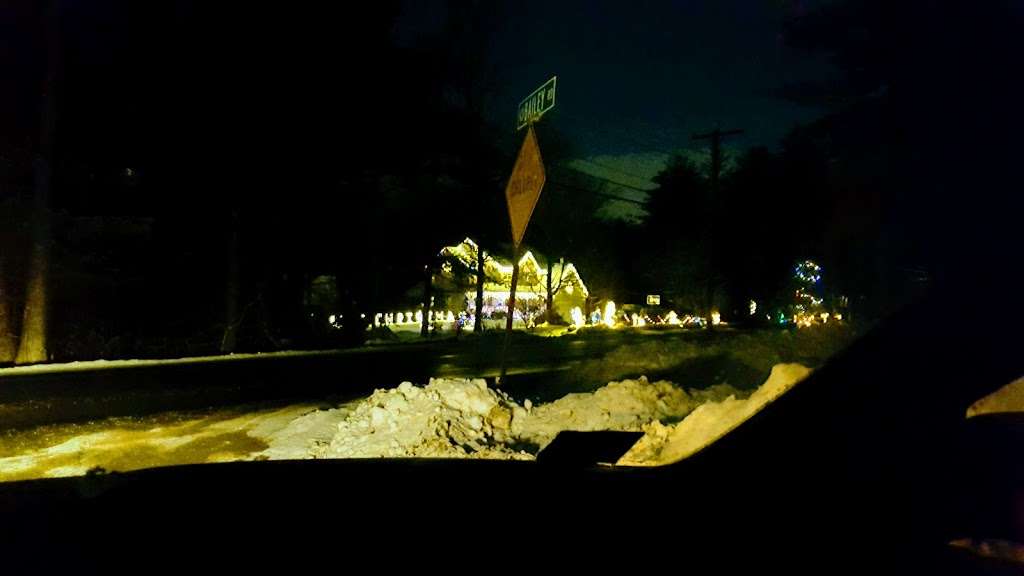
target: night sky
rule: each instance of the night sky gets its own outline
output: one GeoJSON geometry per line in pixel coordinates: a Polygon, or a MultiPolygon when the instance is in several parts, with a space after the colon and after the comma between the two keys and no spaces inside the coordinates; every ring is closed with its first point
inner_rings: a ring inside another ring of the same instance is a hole
{"type": "MultiPolygon", "coordinates": [[[[430,79],[373,67],[386,47],[365,45],[359,36],[375,26],[392,26],[391,40],[400,47],[414,50],[446,42],[450,37],[449,1],[399,2],[375,8],[279,11],[255,8],[244,13],[186,2],[138,6],[107,1],[94,3],[62,2],[67,81],[61,88],[62,138],[99,165],[112,164],[118,169],[163,163],[172,171],[179,165],[169,159],[195,136],[201,136],[190,156],[208,158],[208,166],[231,161],[209,146],[224,134],[255,136],[283,141],[309,141],[308,158],[317,156],[346,124],[343,98],[370,99],[395,115],[370,114],[380,121],[404,125],[400,114],[417,115],[401,96],[430,79]],[[396,87],[382,87],[377,74],[396,87]],[[347,81],[354,86],[337,94],[347,81]]],[[[475,31],[482,40],[462,46],[489,71],[484,116],[496,126],[506,152],[519,145],[513,121],[518,101],[554,74],[559,77],[557,105],[543,121],[570,142],[574,169],[627,186],[608,185],[611,193],[639,200],[672,154],[683,151],[700,163],[707,150],[691,141],[691,134],[715,128],[743,128],[746,133],[725,143],[735,153],[755,144],[774,147],[789,129],[823,115],[823,109],[800,105],[781,96],[785,86],[819,81],[835,74],[825,55],[794,51],[783,40],[784,23],[813,9],[816,3],[796,0],[730,0],[711,2],[646,2],[574,1],[550,3],[532,0],[518,3],[490,2],[475,7],[475,31]]],[[[38,10],[22,2],[6,9],[7,66],[16,89],[2,96],[5,109],[25,111],[4,118],[5,139],[22,142],[38,131],[34,109],[45,59],[38,10]]],[[[602,214],[636,221],[644,214],[637,205],[611,201],[602,214]]]]}
{"type": "MultiPolygon", "coordinates": [[[[818,81],[835,73],[825,57],[794,51],[785,45],[782,33],[785,21],[804,14],[814,3],[793,1],[727,0],[716,2],[648,2],[574,1],[550,3],[533,0],[494,8],[488,58],[494,63],[498,79],[486,113],[495,125],[512,127],[517,102],[552,75],[558,75],[557,107],[544,119],[567,136],[580,160],[572,164],[579,170],[637,188],[651,188],[650,179],[662,169],[670,156],[681,149],[697,149],[690,135],[717,128],[744,128],[746,133],[727,142],[737,151],[756,144],[775,148],[780,138],[797,124],[818,118],[824,110],[798,104],[781,97],[785,85],[818,81]]],[[[405,5],[395,32],[398,42],[412,46],[444,32],[446,2],[410,2],[405,5]]],[[[604,213],[634,220],[643,213],[634,205],[612,201],[604,213]]],[[[640,199],[645,196],[632,188],[612,186],[614,194],[640,199]]]]}
{"type": "MultiPolygon", "coordinates": [[[[501,78],[488,111],[492,121],[511,126],[518,101],[552,75],[559,76],[557,122],[584,155],[673,150],[690,146],[690,134],[716,127],[744,127],[747,135],[735,141],[735,145],[773,145],[796,123],[814,118],[822,111],[796,105],[780,97],[784,85],[820,79],[832,71],[824,59],[796,52],[784,46],[782,35],[783,22],[807,9],[801,3],[728,0],[719,2],[639,2],[628,5],[610,1],[524,2],[495,9],[496,22],[490,47],[501,78]]],[[[441,31],[445,11],[443,2],[412,2],[405,5],[395,33],[399,41],[409,43],[441,31]]]]}

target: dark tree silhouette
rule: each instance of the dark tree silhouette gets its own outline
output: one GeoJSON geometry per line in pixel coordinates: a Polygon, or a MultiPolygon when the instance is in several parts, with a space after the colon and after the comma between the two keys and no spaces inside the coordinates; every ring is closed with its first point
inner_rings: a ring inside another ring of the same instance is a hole
{"type": "Polygon", "coordinates": [[[681,309],[694,310],[708,317],[716,304],[715,297],[723,281],[714,247],[712,235],[716,228],[710,224],[720,216],[720,201],[713,196],[707,181],[687,159],[677,155],[655,179],[658,187],[650,192],[647,205],[648,217],[644,225],[645,248],[639,257],[646,263],[643,268],[650,291],[667,295],[670,302],[681,309]]]}

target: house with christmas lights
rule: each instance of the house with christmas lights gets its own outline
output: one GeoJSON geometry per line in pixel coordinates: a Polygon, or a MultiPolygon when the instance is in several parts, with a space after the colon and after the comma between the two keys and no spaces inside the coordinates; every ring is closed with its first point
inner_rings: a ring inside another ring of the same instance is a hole
{"type": "MultiPolygon", "coordinates": [[[[589,291],[575,266],[563,260],[549,262],[528,249],[520,258],[514,317],[516,323],[526,326],[542,320],[547,307],[548,290],[552,296],[552,307],[559,321],[572,322],[574,308],[585,309],[589,291]]],[[[453,322],[462,318],[467,326],[472,326],[476,313],[477,272],[479,247],[472,239],[467,238],[458,244],[442,248],[438,254],[440,265],[432,277],[432,291],[431,322],[453,322]]],[[[503,324],[507,317],[513,267],[511,259],[485,251],[482,317],[494,325],[503,324]]],[[[414,324],[422,321],[422,313],[414,309],[403,314],[375,314],[375,323],[388,325],[399,324],[414,324]]],[[[410,305],[423,295],[423,286],[414,286],[407,291],[410,305]]]]}

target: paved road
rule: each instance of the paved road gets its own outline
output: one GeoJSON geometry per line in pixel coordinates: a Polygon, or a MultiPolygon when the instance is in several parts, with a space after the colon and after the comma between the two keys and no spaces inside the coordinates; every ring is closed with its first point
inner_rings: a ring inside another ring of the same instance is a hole
{"type": "MultiPolygon", "coordinates": [[[[87,366],[79,369],[21,373],[9,371],[0,372],[0,430],[32,426],[41,423],[70,422],[110,416],[144,415],[167,410],[193,409],[261,401],[286,401],[349,398],[364,395],[376,388],[393,386],[404,380],[423,382],[433,376],[493,377],[498,374],[501,337],[486,338],[374,347],[338,351],[263,355],[207,361],[111,366],[87,366]]],[[[587,360],[600,357],[621,344],[641,338],[684,338],[693,336],[679,331],[657,334],[617,330],[547,339],[517,334],[509,351],[510,383],[527,375],[569,370],[587,360]]]]}

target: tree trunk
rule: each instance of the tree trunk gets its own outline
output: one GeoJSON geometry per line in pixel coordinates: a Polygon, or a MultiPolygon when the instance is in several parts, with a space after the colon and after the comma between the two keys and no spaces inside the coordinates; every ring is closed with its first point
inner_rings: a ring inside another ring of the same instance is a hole
{"type": "Polygon", "coordinates": [[[546,305],[545,316],[546,320],[550,325],[553,321],[553,296],[552,287],[553,265],[553,260],[549,257],[547,260],[546,294],[546,305]]]}
{"type": "Polygon", "coordinates": [[[432,293],[432,282],[433,270],[432,265],[428,264],[424,266],[424,287],[422,309],[421,338],[429,336],[430,322],[430,316],[432,293]]]}
{"type": "Polygon", "coordinates": [[[60,64],[60,49],[58,29],[58,9],[56,0],[51,0],[47,9],[45,25],[47,46],[47,73],[42,87],[40,137],[33,165],[34,191],[32,225],[32,244],[27,276],[21,330],[15,362],[21,364],[44,362],[48,359],[47,330],[50,225],[49,218],[49,203],[51,179],[51,164],[56,118],[55,84],[60,64]]]}
{"type": "Polygon", "coordinates": [[[519,274],[519,248],[517,245],[514,250],[513,263],[513,270],[511,280],[509,299],[507,305],[507,311],[506,328],[500,363],[500,374],[495,383],[499,385],[504,384],[507,371],[507,367],[508,351],[513,327],[515,304],[515,297],[519,274]]]}
{"type": "Polygon", "coordinates": [[[9,273],[4,255],[0,253],[0,365],[5,365],[14,362],[17,351],[16,323],[13,315],[13,308],[12,295],[9,288],[10,284],[8,277],[9,273]]]}
{"type": "Polygon", "coordinates": [[[477,266],[477,277],[476,290],[475,307],[474,332],[479,334],[483,331],[483,326],[482,322],[483,318],[482,313],[485,276],[485,255],[482,247],[478,245],[477,266]]]}
{"type": "Polygon", "coordinates": [[[705,300],[706,302],[705,306],[706,312],[706,323],[705,328],[708,330],[713,330],[712,314],[714,309],[714,304],[715,290],[714,281],[709,279],[707,283],[705,300]]]}
{"type": "MultiPolygon", "coordinates": [[[[48,357],[47,342],[48,283],[49,261],[49,252],[47,244],[47,232],[40,230],[34,233],[26,285],[20,337],[15,362],[17,364],[32,364],[46,361],[48,357]]],[[[41,229],[45,227],[45,223],[36,223],[33,228],[41,229]]],[[[44,215],[36,218],[46,218],[44,215]]]]}
{"type": "Polygon", "coordinates": [[[519,273],[519,251],[516,247],[514,258],[513,270],[511,280],[509,302],[508,300],[507,310],[506,333],[511,333],[513,328],[515,305],[515,299],[519,273]]]}
{"type": "Polygon", "coordinates": [[[237,211],[231,211],[227,259],[227,272],[225,298],[225,326],[221,346],[221,353],[228,354],[232,353],[236,350],[238,333],[240,326],[240,290],[239,217],[237,211]]]}

